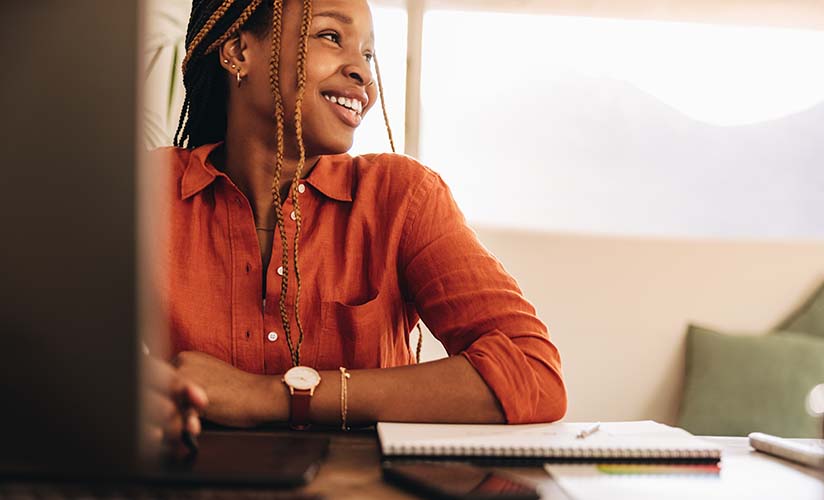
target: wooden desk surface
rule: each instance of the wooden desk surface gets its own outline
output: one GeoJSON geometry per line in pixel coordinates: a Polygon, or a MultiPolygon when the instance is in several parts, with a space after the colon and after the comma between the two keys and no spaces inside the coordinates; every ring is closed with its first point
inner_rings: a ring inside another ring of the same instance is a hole
{"type": "MultiPolygon", "coordinates": [[[[380,454],[375,431],[360,431],[346,434],[336,433],[330,434],[331,439],[330,452],[326,462],[313,482],[302,490],[307,493],[317,494],[324,498],[346,500],[380,499],[393,500],[416,499],[420,498],[383,482],[380,469],[380,454]]],[[[543,498],[555,500],[569,499],[541,467],[506,467],[499,470],[526,480],[541,487],[543,498]]]]}
{"type": "MultiPolygon", "coordinates": [[[[739,498],[773,500],[777,490],[785,494],[780,497],[798,500],[824,500],[824,471],[817,471],[757,452],[750,447],[746,437],[702,437],[723,449],[722,470],[717,491],[733,495],[726,497],[733,499],[739,498]],[[777,483],[770,487],[763,486],[770,483],[777,483]]],[[[330,499],[381,499],[394,500],[419,498],[382,482],[379,464],[380,456],[375,431],[360,431],[348,434],[338,433],[328,433],[331,438],[330,454],[315,480],[300,491],[330,499]]],[[[540,467],[500,467],[501,471],[525,479],[538,487],[545,500],[571,500],[559,485],[540,467]]],[[[645,498],[634,493],[633,497],[640,500],[645,498]]],[[[659,495],[648,496],[657,500],[659,495]]]]}
{"type": "MultiPolygon", "coordinates": [[[[139,486],[128,487],[117,490],[102,490],[93,485],[74,485],[67,490],[65,485],[56,486],[45,483],[0,483],[0,498],[17,498],[24,500],[39,498],[112,498],[164,498],[209,499],[228,498],[298,500],[319,499],[398,500],[419,498],[383,482],[381,477],[379,448],[375,431],[358,431],[350,433],[330,432],[316,432],[331,438],[329,454],[315,479],[307,486],[295,491],[203,488],[195,489],[175,489],[139,486]]],[[[781,498],[792,498],[796,500],[824,500],[824,471],[816,471],[756,452],[750,448],[746,438],[706,438],[723,448],[722,473],[716,484],[709,489],[711,495],[723,493],[725,500],[743,498],[755,500],[781,498]]],[[[536,484],[545,500],[567,500],[571,499],[541,467],[506,467],[498,469],[536,484]]],[[[629,496],[609,489],[609,495],[594,498],[660,498],[659,492],[642,490],[629,496]]],[[[666,486],[667,478],[657,479],[659,487],[666,486]]],[[[666,497],[685,497],[682,490],[666,497]]]]}

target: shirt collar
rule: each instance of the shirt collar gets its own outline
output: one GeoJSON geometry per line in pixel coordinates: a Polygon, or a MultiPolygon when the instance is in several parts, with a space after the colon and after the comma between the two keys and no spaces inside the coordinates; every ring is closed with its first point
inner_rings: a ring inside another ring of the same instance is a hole
{"type": "MultiPolygon", "coordinates": [[[[353,180],[353,160],[348,154],[321,156],[306,179],[308,183],[324,195],[337,201],[352,202],[353,180]]],[[[181,181],[181,199],[186,199],[198,193],[214,181],[216,177],[225,175],[217,170],[208,160],[209,155],[223,142],[200,146],[192,151],[181,181]]]]}
{"type": "Polygon", "coordinates": [[[353,172],[354,168],[353,163],[353,159],[347,154],[342,154],[321,157],[305,181],[326,196],[339,201],[348,202],[352,202],[353,183],[354,179],[353,172]]]}
{"type": "Polygon", "coordinates": [[[209,156],[221,143],[215,143],[201,146],[192,150],[188,163],[182,177],[180,194],[182,201],[198,193],[214,181],[216,177],[223,174],[215,169],[214,166],[207,162],[209,156]]]}

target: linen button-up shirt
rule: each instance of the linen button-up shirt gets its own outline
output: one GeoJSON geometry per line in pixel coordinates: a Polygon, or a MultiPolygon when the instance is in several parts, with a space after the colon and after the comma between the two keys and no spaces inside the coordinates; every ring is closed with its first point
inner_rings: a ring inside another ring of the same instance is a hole
{"type": "MultiPolygon", "coordinates": [[[[510,275],[477,238],[456,205],[447,186],[435,172],[403,155],[384,154],[355,157],[344,155],[322,156],[298,189],[302,224],[298,250],[301,281],[300,318],[304,333],[300,349],[300,363],[321,370],[391,367],[415,362],[409,345],[411,331],[421,318],[451,355],[462,355],[471,363],[498,399],[509,423],[559,420],[566,410],[566,395],[562,379],[560,357],[543,324],[510,275]]],[[[283,273],[281,237],[275,230],[270,264],[266,266],[266,290],[262,290],[264,272],[251,204],[229,177],[214,167],[208,157],[218,144],[192,149],[168,148],[156,151],[155,162],[171,164],[167,278],[164,302],[170,316],[171,355],[190,350],[207,353],[244,370],[260,374],[282,374],[293,365],[279,309],[283,273]]],[[[295,228],[292,200],[286,200],[282,209],[290,251],[286,305],[290,317],[292,345],[299,343],[293,308],[297,290],[291,252],[295,228]]]]}

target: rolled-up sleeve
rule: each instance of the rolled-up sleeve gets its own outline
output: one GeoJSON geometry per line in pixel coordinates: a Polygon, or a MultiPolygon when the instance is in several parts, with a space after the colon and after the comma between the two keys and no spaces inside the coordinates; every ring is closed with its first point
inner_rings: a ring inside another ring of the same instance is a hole
{"type": "Polygon", "coordinates": [[[546,326],[538,319],[534,307],[526,300],[517,284],[500,263],[480,242],[457,206],[448,187],[437,174],[427,169],[425,178],[416,187],[405,217],[399,251],[399,267],[406,293],[414,303],[422,320],[443,344],[450,355],[463,355],[477,371],[498,399],[509,424],[557,421],[565,415],[567,402],[558,350],[550,341],[546,326]]]}

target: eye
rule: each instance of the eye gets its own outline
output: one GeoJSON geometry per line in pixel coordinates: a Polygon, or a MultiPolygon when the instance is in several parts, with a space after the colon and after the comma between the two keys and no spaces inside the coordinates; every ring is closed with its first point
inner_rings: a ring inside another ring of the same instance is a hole
{"type": "Polygon", "coordinates": [[[340,46],[341,37],[337,32],[331,31],[326,31],[328,32],[323,32],[317,35],[318,38],[322,38],[330,41],[340,46]]]}
{"type": "Polygon", "coordinates": [[[370,63],[374,60],[374,54],[370,52],[365,54],[364,53],[364,57],[367,62],[370,63]]]}

